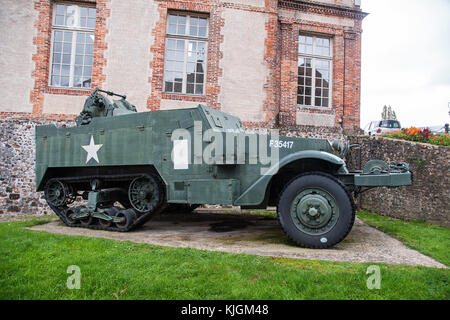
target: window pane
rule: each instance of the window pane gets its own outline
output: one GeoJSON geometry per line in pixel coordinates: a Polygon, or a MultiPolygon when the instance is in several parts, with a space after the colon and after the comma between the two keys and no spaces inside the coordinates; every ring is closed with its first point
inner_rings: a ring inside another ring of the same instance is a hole
{"type": "Polygon", "coordinates": [[[58,14],[63,15],[65,12],[65,6],[61,4],[57,4],[56,7],[56,14],[58,14]]]}
{"type": "Polygon", "coordinates": [[[321,56],[331,57],[331,39],[327,38],[306,36],[307,35],[299,35],[298,79],[298,92],[297,103],[306,106],[329,107],[330,88],[331,66],[331,61],[327,59],[319,58],[321,56]]]}
{"type": "Polygon", "coordinates": [[[83,70],[83,75],[86,76],[90,77],[92,73],[92,67],[88,66],[85,66],[83,70]]]}
{"type": "Polygon", "coordinates": [[[62,63],[66,64],[70,64],[70,59],[71,61],[70,56],[72,55],[68,54],[64,54],[63,56],[62,63]]]}
{"type": "Polygon", "coordinates": [[[88,9],[85,7],[80,7],[80,11],[79,12],[82,18],[86,18],[88,14],[88,9]]]}
{"type": "Polygon", "coordinates": [[[182,15],[180,15],[179,14],[177,23],[180,25],[180,24],[182,25],[186,25],[186,23],[187,17],[182,15]]]}
{"type": "Polygon", "coordinates": [[[170,49],[175,49],[176,47],[176,40],[172,39],[167,39],[167,48],[170,49]]]}
{"type": "Polygon", "coordinates": [[[86,34],[86,38],[85,36],[86,42],[88,44],[93,44],[94,42],[95,37],[94,34],[86,34]]]}
{"type": "Polygon", "coordinates": [[[206,37],[207,35],[207,28],[205,27],[200,27],[199,30],[198,36],[201,37],[206,37]]]}
{"type": "Polygon", "coordinates": [[[60,15],[56,15],[54,24],[56,25],[63,26],[64,24],[64,16],[60,15]]]}
{"type": "Polygon", "coordinates": [[[81,24],[79,24],[79,20],[77,21],[76,19],[78,18],[79,19],[78,7],[74,5],[67,5],[66,8],[65,24],[64,25],[68,27],[77,27],[81,24]]]}
{"type": "Polygon", "coordinates": [[[63,86],[69,86],[69,78],[68,76],[66,77],[61,77],[60,82],[61,80],[60,85],[63,86]]]}
{"type": "Polygon", "coordinates": [[[175,15],[169,14],[168,17],[168,23],[171,24],[175,24],[176,26],[177,22],[177,16],[175,15]]]}
{"type": "Polygon", "coordinates": [[[195,87],[195,94],[203,94],[203,85],[201,84],[197,84],[195,87]]]}
{"type": "Polygon", "coordinates": [[[60,63],[61,61],[61,54],[57,53],[56,53],[54,54],[53,55],[53,63],[60,63]]]}
{"type": "Polygon", "coordinates": [[[53,30],[51,81],[51,85],[59,86],[90,87],[91,80],[94,46],[94,32],[81,32],[78,28],[86,28],[95,29],[96,9],[92,7],[73,5],[59,4],[55,4],[54,18],[53,23],[54,26],[62,26],[73,29],[75,31],[53,30]],[[71,55],[74,48],[76,53],[75,58],[71,55]]]}
{"type": "Polygon", "coordinates": [[[52,79],[51,85],[58,86],[60,85],[60,77],[58,76],[53,76],[52,79]]]}
{"type": "Polygon", "coordinates": [[[62,65],[61,71],[61,75],[63,76],[67,76],[67,78],[70,74],[70,65],[62,65]]]}
{"type": "Polygon", "coordinates": [[[193,37],[201,36],[206,38],[207,32],[207,19],[194,16],[174,15],[169,13],[168,20],[167,32],[173,36],[166,39],[166,43],[164,71],[164,80],[165,78],[164,88],[165,92],[172,92],[194,94],[203,94],[204,90],[206,53],[206,42],[188,39],[173,39],[174,35],[185,35],[193,37]]]}
{"type": "Polygon", "coordinates": [[[81,76],[82,74],[82,70],[83,70],[81,66],[75,66],[74,71],[74,75],[77,76],[81,76]]]}
{"type": "Polygon", "coordinates": [[[76,46],[76,53],[79,54],[83,54],[84,52],[84,44],[77,43],[76,46]]]}
{"type": "Polygon", "coordinates": [[[75,64],[79,65],[83,64],[83,56],[81,55],[76,55],[75,60],[75,64]]]}
{"type": "Polygon", "coordinates": [[[305,101],[304,104],[308,106],[312,105],[311,104],[311,97],[305,97],[305,101]]]}
{"type": "Polygon", "coordinates": [[[175,24],[169,24],[168,31],[169,34],[176,34],[177,30],[177,28],[175,24]]]}
{"type": "Polygon", "coordinates": [[[96,19],[94,18],[88,18],[87,23],[87,27],[93,29],[95,28],[96,19]]]}
{"type": "Polygon", "coordinates": [[[58,42],[62,41],[63,39],[63,32],[61,31],[56,31],[55,30],[54,35],[53,41],[58,42]]]}
{"type": "Polygon", "coordinates": [[[321,106],[321,99],[317,97],[315,99],[315,106],[319,106],[317,107],[321,106]]]}
{"type": "Polygon", "coordinates": [[[187,82],[190,83],[195,83],[195,73],[188,73],[187,76],[187,82]]]}
{"type": "Polygon", "coordinates": [[[174,84],[174,92],[176,92],[181,93],[182,91],[182,83],[176,82],[174,84]]]}
{"type": "Polygon", "coordinates": [[[93,54],[94,48],[93,44],[86,44],[85,49],[85,54],[89,55],[93,54]]]}
{"type": "Polygon", "coordinates": [[[91,78],[89,78],[84,80],[83,81],[83,87],[88,88],[92,87],[91,86],[91,78]]]}
{"type": "Polygon", "coordinates": [[[203,83],[204,79],[204,75],[202,74],[196,74],[196,83],[203,83]]]}
{"type": "Polygon", "coordinates": [[[204,73],[204,68],[203,63],[197,63],[197,65],[196,72],[200,73],[204,73]]]}
{"type": "Polygon", "coordinates": [[[80,77],[75,75],[74,78],[73,86],[76,87],[81,87],[81,79],[80,77]]]}
{"type": "Polygon", "coordinates": [[[72,38],[73,32],[64,32],[64,42],[68,42],[70,43],[72,42],[72,38]]]}
{"type": "Polygon", "coordinates": [[[178,24],[177,27],[177,34],[181,35],[185,35],[186,33],[186,25],[184,24],[178,24]]]}
{"type": "Polygon", "coordinates": [[[53,64],[52,71],[53,75],[59,75],[60,71],[60,64],[53,64]]]}
{"type": "Polygon", "coordinates": [[[92,65],[93,61],[93,56],[85,56],[84,63],[86,65],[92,65]]]}
{"type": "Polygon", "coordinates": [[[69,53],[70,55],[72,48],[72,47],[71,43],[63,43],[63,53],[69,53]]]}
{"type": "Polygon", "coordinates": [[[185,41],[181,40],[177,40],[176,45],[177,50],[184,50],[185,41]]]}
{"type": "Polygon", "coordinates": [[[330,56],[330,39],[324,38],[316,38],[316,46],[314,54],[324,56],[330,56]]]}
{"type": "Polygon", "coordinates": [[[61,52],[62,50],[62,43],[60,42],[55,42],[53,46],[54,53],[55,52],[61,52]]]}
{"type": "Polygon", "coordinates": [[[94,17],[95,19],[96,15],[96,9],[94,8],[89,8],[88,11],[88,16],[90,17],[94,17]]]}

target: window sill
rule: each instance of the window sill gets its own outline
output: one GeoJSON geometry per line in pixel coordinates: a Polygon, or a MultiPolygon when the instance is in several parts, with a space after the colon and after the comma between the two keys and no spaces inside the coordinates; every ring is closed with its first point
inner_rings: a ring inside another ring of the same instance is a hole
{"type": "Polygon", "coordinates": [[[330,111],[333,109],[330,107],[323,107],[311,106],[297,105],[297,108],[305,110],[319,110],[326,111],[330,111]]]}
{"type": "Polygon", "coordinates": [[[206,96],[204,95],[195,95],[179,93],[167,93],[163,92],[162,95],[162,99],[174,100],[185,101],[204,102],[206,101],[206,96]]]}
{"type": "Polygon", "coordinates": [[[45,93],[57,94],[76,95],[90,95],[92,88],[87,88],[67,87],[62,87],[48,86],[45,91],[45,93]]]}

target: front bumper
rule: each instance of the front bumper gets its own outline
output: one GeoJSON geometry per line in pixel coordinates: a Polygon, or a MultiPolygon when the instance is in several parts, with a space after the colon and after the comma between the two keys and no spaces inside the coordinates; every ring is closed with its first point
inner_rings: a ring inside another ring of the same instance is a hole
{"type": "Polygon", "coordinates": [[[352,185],[356,187],[395,187],[412,185],[413,181],[413,172],[409,168],[409,167],[405,162],[400,164],[391,164],[390,169],[388,172],[385,171],[377,173],[366,173],[363,171],[359,171],[349,172],[348,174],[340,175],[340,179],[347,185],[352,185]]]}

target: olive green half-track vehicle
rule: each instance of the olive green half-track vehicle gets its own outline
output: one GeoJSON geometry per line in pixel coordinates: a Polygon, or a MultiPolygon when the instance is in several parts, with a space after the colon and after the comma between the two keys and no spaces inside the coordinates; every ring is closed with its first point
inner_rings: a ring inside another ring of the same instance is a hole
{"type": "Polygon", "coordinates": [[[325,140],[277,136],[276,132],[254,133],[246,131],[239,118],[200,104],[197,108],[140,112],[122,96],[96,88],[86,101],[74,127],[36,126],[36,190],[44,192],[47,203],[66,225],[73,227],[84,227],[114,231],[128,231],[143,224],[156,214],[171,210],[190,211],[203,204],[239,206],[243,209],[262,209],[276,205],[280,225],[289,238],[299,246],[314,248],[328,248],[342,241],[351,230],[355,217],[354,196],[370,188],[403,186],[412,184],[412,175],[406,163],[386,163],[379,160],[371,160],[359,171],[349,172],[343,159],[351,147],[346,139],[345,145],[325,140]],[[109,100],[108,96],[119,96],[118,100],[109,100]]]}

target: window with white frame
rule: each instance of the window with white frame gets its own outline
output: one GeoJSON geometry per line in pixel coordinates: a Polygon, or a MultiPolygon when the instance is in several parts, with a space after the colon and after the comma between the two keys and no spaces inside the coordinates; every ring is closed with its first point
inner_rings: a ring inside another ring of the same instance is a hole
{"type": "Polygon", "coordinates": [[[298,66],[298,85],[297,104],[302,106],[313,107],[330,107],[331,97],[331,78],[332,56],[331,39],[327,38],[313,36],[299,35],[298,66]]]}
{"type": "Polygon", "coordinates": [[[169,13],[167,21],[164,74],[164,92],[199,95],[204,95],[205,90],[207,45],[208,35],[208,18],[204,16],[190,15],[178,13],[169,13]]]}
{"type": "Polygon", "coordinates": [[[67,87],[90,88],[91,84],[94,47],[94,35],[96,19],[96,11],[95,7],[91,7],[61,3],[56,3],[53,9],[51,63],[50,78],[49,85],[57,87],[67,87]]]}

